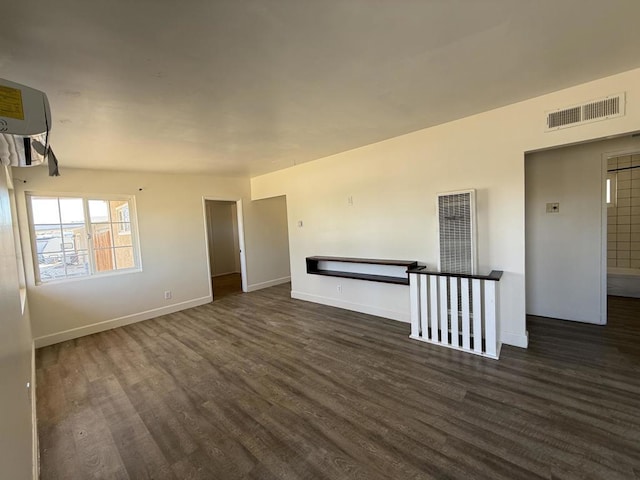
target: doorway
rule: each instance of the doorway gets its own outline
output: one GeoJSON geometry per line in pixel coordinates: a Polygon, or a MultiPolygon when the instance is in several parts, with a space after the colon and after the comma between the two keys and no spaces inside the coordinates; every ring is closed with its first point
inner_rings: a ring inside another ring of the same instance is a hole
{"type": "Polygon", "coordinates": [[[210,287],[213,301],[221,300],[222,298],[246,292],[246,263],[244,253],[244,243],[242,209],[242,200],[236,201],[204,198],[204,210],[206,229],[206,241],[209,265],[210,287]]]}
{"type": "Polygon", "coordinates": [[[607,214],[607,292],[611,296],[640,298],[640,150],[623,154],[607,155],[602,159],[606,169],[606,177],[605,184],[606,190],[605,199],[607,214]]]}
{"type": "MultiPolygon", "coordinates": [[[[530,153],[525,155],[525,218],[527,314],[536,316],[606,325],[608,313],[608,271],[611,266],[611,249],[618,241],[618,232],[632,232],[630,225],[620,226],[607,219],[612,213],[607,204],[607,181],[609,166],[608,159],[640,149],[640,138],[631,135],[530,153]]],[[[631,250],[630,235],[623,235],[625,241],[620,246],[631,250]]],[[[631,222],[631,208],[625,206],[622,212],[631,222]]],[[[619,258],[630,259],[631,253],[622,252],[619,258]]]]}

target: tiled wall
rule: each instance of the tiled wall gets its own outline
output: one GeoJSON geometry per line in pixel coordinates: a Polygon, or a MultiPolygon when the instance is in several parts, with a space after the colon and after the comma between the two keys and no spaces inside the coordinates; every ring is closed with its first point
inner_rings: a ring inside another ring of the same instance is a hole
{"type": "Polygon", "coordinates": [[[636,268],[640,269],[640,154],[616,157],[608,160],[608,170],[617,169],[623,169],[613,173],[617,174],[616,182],[617,190],[615,205],[608,208],[608,266],[613,267],[636,268]],[[624,169],[629,167],[639,167],[637,168],[624,169]]]}

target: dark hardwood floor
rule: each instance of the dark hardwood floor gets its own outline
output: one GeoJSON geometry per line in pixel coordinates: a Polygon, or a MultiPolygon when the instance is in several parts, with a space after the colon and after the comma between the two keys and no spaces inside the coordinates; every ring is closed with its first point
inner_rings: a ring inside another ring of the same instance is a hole
{"type": "Polygon", "coordinates": [[[204,306],[40,349],[37,353],[38,421],[43,479],[383,479],[640,479],[640,300],[610,298],[610,325],[602,327],[538,318],[529,318],[530,349],[504,347],[499,362],[409,340],[409,325],[290,299],[288,284],[245,295],[233,295],[204,306]]]}

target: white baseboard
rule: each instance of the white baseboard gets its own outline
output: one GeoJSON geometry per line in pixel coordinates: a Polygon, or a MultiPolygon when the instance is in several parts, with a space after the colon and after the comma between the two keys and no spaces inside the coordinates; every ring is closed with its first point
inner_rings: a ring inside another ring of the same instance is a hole
{"type": "Polygon", "coordinates": [[[213,297],[209,296],[202,297],[178,303],[145,311],[76,328],[40,337],[34,339],[35,347],[39,348],[72,339],[100,332],[142,321],[183,310],[211,302],[213,297]]]}
{"type": "Polygon", "coordinates": [[[291,295],[292,298],[335,307],[367,314],[399,321],[406,323],[410,323],[410,312],[402,312],[375,307],[370,305],[360,304],[339,300],[333,298],[320,296],[292,290],[291,295]]]}
{"type": "Polygon", "coordinates": [[[229,272],[223,273],[219,273],[212,275],[212,278],[234,274],[239,274],[242,272],[236,271],[231,271],[229,272]]]}
{"type": "Polygon", "coordinates": [[[247,292],[251,292],[270,287],[290,282],[291,278],[292,277],[288,276],[268,281],[250,285],[247,286],[247,292]]]}
{"type": "Polygon", "coordinates": [[[523,335],[511,333],[512,332],[501,332],[501,340],[503,344],[505,344],[522,348],[528,348],[528,331],[523,335]]]}
{"type": "Polygon", "coordinates": [[[40,465],[39,444],[37,424],[36,395],[36,376],[35,343],[32,342],[31,375],[31,391],[30,393],[31,397],[32,419],[32,476],[33,480],[40,478],[40,465]]]}

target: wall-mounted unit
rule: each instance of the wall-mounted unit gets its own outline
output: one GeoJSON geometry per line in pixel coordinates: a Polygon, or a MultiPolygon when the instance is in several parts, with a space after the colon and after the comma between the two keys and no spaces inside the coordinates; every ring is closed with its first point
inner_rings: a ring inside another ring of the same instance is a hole
{"type": "Polygon", "coordinates": [[[465,190],[438,194],[438,219],[439,257],[438,270],[442,272],[464,274],[475,274],[477,269],[476,238],[476,211],[475,190],[465,190]]]}
{"type": "Polygon", "coordinates": [[[572,127],[603,120],[624,116],[626,112],[626,97],[624,92],[617,94],[611,95],[579,104],[561,108],[551,111],[546,112],[546,131],[553,131],[565,128],[572,127]]]}
{"type": "Polygon", "coordinates": [[[52,123],[49,105],[46,95],[40,91],[23,85],[0,78],[0,164],[13,167],[28,167],[41,165],[48,160],[50,176],[58,175],[57,160],[49,144],[49,134],[52,123]]]}

